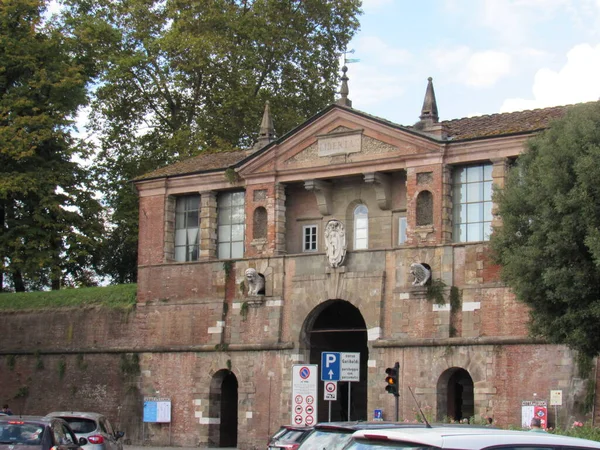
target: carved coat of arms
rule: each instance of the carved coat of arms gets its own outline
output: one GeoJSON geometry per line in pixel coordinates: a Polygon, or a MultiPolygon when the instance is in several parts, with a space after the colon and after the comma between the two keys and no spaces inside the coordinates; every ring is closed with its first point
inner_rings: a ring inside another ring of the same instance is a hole
{"type": "Polygon", "coordinates": [[[345,228],[342,222],[334,219],[327,222],[324,233],[326,249],[326,254],[329,264],[333,269],[342,265],[346,254],[346,249],[347,249],[345,228]]]}

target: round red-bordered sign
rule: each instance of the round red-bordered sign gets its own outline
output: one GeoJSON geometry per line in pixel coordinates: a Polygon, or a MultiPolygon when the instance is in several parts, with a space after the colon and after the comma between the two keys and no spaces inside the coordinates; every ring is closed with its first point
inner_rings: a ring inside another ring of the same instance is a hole
{"type": "Polygon", "coordinates": [[[303,399],[301,395],[296,395],[295,400],[296,403],[298,404],[302,403],[303,399]]]}
{"type": "Polygon", "coordinates": [[[314,398],[310,395],[306,397],[306,403],[309,404],[313,404],[314,402],[314,398]]]}
{"type": "Polygon", "coordinates": [[[309,368],[304,366],[300,369],[299,374],[302,379],[306,379],[310,377],[310,370],[309,368]]]}
{"type": "Polygon", "coordinates": [[[311,425],[314,423],[314,419],[313,416],[307,416],[306,419],[306,425],[310,426],[311,425]]]}

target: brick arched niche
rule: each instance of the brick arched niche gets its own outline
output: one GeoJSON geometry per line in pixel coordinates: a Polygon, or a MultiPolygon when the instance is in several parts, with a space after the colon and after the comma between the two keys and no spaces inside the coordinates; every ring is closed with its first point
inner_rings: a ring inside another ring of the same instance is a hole
{"type": "Polygon", "coordinates": [[[237,378],[233,372],[227,369],[223,369],[216,372],[211,379],[209,398],[209,417],[214,420],[209,423],[209,446],[218,447],[236,447],[238,434],[237,432],[238,424],[238,383],[237,378]]]}
{"type": "Polygon", "coordinates": [[[458,421],[465,419],[469,419],[474,416],[474,385],[472,377],[467,370],[457,367],[453,367],[443,372],[437,382],[437,420],[441,421],[447,419],[458,421]]]}
{"type": "Polygon", "coordinates": [[[267,235],[268,218],[266,209],[262,206],[255,209],[253,215],[253,239],[266,239],[267,235]]]}
{"type": "Polygon", "coordinates": [[[416,202],[416,226],[425,226],[433,224],[433,196],[431,192],[427,190],[423,190],[418,194],[416,202]]]}

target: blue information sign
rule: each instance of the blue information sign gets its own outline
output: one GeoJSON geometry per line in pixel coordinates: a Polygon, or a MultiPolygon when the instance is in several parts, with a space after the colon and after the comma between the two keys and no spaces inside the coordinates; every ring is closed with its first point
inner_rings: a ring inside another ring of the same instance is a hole
{"type": "Polygon", "coordinates": [[[340,365],[341,365],[339,352],[322,352],[321,367],[321,381],[340,381],[340,365]]]}

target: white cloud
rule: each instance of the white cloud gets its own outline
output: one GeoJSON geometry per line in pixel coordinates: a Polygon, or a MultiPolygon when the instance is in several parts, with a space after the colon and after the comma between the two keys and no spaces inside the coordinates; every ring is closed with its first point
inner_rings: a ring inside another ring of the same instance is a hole
{"type": "Polygon", "coordinates": [[[568,52],[566,64],[558,71],[554,71],[548,68],[541,68],[535,75],[532,88],[533,98],[528,99],[518,98],[509,98],[504,101],[501,107],[501,112],[506,112],[538,108],[596,100],[600,97],[600,85],[598,81],[600,77],[600,44],[593,46],[589,44],[581,44],[574,47],[568,52]]]}
{"type": "Polygon", "coordinates": [[[366,12],[371,12],[383,9],[383,8],[393,4],[393,0],[363,0],[362,3],[362,9],[366,12]]]}
{"type": "Polygon", "coordinates": [[[358,39],[356,49],[357,51],[356,55],[360,60],[360,55],[368,55],[371,64],[376,64],[382,66],[396,66],[406,64],[412,57],[411,53],[405,49],[393,47],[389,45],[379,37],[375,36],[366,36],[358,39]]]}
{"type": "Polygon", "coordinates": [[[384,73],[378,70],[377,67],[358,64],[352,64],[349,68],[348,75],[350,79],[349,84],[349,97],[352,101],[355,108],[365,111],[369,111],[371,106],[376,105],[381,102],[390,102],[402,96],[405,91],[404,87],[396,74],[392,73],[384,73]]]}
{"type": "Polygon", "coordinates": [[[437,49],[432,52],[432,60],[439,72],[444,73],[444,80],[467,85],[467,86],[479,88],[492,86],[500,79],[510,73],[512,65],[510,55],[504,52],[493,50],[474,52],[468,47],[464,46],[460,46],[452,49],[437,49]]]}
{"type": "Polygon", "coordinates": [[[511,67],[511,58],[507,53],[496,51],[484,51],[482,52],[477,52],[471,55],[467,63],[465,74],[465,85],[476,87],[488,87],[493,85],[501,78],[510,73],[511,67]]]}

